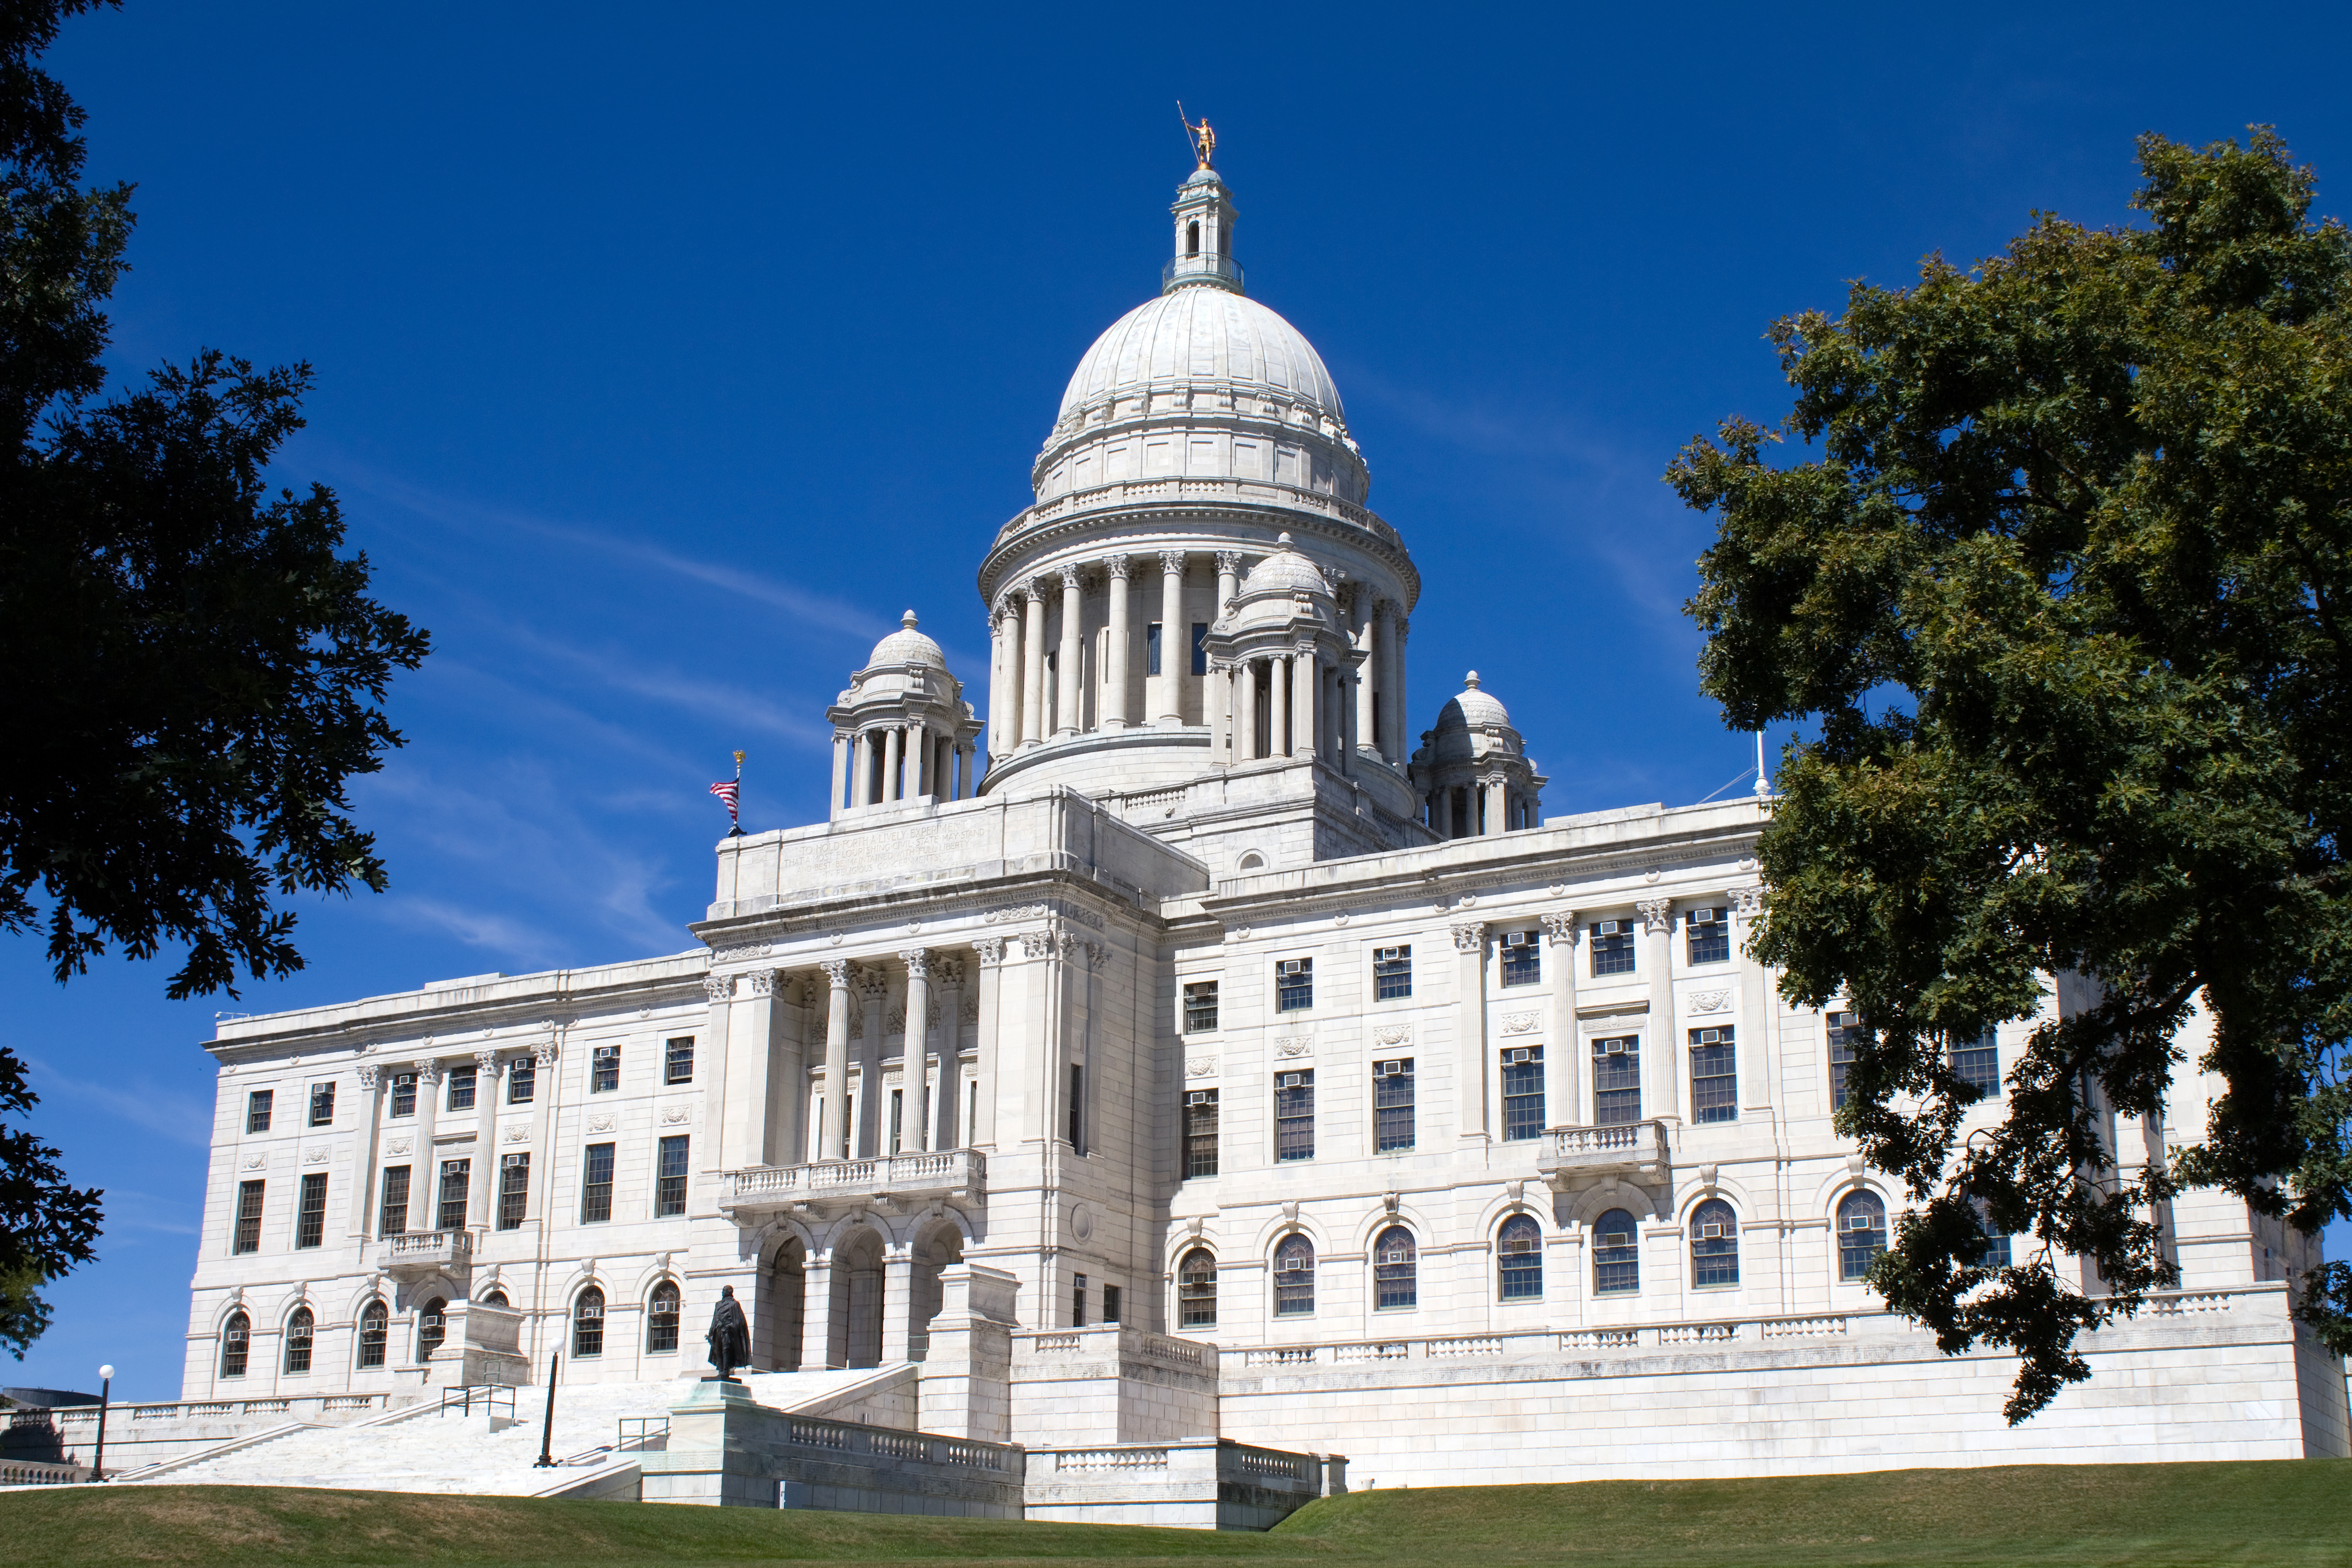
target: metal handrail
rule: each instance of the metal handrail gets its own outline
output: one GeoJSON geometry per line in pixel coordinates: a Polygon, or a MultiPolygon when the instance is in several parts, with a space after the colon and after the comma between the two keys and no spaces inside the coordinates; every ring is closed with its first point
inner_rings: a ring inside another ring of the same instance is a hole
{"type": "Polygon", "coordinates": [[[502,1414],[511,1422],[515,1417],[515,1391],[512,1385],[488,1384],[484,1385],[460,1385],[443,1389],[436,1415],[446,1415],[454,1406],[462,1416],[469,1415],[478,1401],[493,1418],[502,1414]]]}
{"type": "Polygon", "coordinates": [[[624,1417],[619,1419],[615,1452],[667,1451],[671,1422],[667,1416],[652,1417],[624,1417]]]}

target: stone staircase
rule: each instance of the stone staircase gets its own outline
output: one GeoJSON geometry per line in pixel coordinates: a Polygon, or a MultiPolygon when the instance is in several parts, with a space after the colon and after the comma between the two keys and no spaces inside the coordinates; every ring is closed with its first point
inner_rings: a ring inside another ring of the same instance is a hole
{"type": "MultiPolygon", "coordinates": [[[[471,1415],[429,1403],[341,1427],[291,1424],[123,1479],[133,1485],[258,1485],[438,1493],[635,1498],[638,1462],[634,1452],[617,1451],[623,1419],[663,1418],[694,1389],[696,1379],[642,1383],[559,1385],[550,1451],[562,1463],[554,1469],[538,1468],[547,1392],[543,1387],[515,1387],[510,1426],[502,1401],[493,1415],[478,1395],[471,1415]]],[[[914,1426],[917,1367],[903,1362],[877,1368],[740,1374],[755,1400],[772,1408],[905,1429],[914,1426]]]]}

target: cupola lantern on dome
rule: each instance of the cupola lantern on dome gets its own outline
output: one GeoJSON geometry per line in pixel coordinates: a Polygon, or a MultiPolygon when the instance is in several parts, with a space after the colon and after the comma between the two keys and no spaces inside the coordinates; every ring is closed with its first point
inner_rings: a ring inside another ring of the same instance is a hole
{"type": "Polygon", "coordinates": [[[1504,704],[1483,688],[1476,670],[1465,674],[1463,690],[1446,701],[1411,762],[1411,779],[1425,803],[1428,827],[1445,838],[1496,834],[1540,826],[1540,790],[1549,781],[1536,772],[1504,704]]]}
{"type": "Polygon", "coordinates": [[[835,820],[867,810],[922,799],[963,799],[976,794],[973,768],[981,724],[950,671],[940,644],[918,629],[918,615],[910,608],[902,615],[899,628],[882,637],[826,715],[835,727],[831,816],[835,820]]]}

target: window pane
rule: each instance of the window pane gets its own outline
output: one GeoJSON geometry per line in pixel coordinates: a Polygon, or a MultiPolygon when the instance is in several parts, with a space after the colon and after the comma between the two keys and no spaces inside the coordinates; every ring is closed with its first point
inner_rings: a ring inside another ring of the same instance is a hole
{"type": "Polygon", "coordinates": [[[271,1126],[274,1090],[252,1091],[248,1096],[248,1110],[246,1131],[249,1133],[268,1132],[271,1126]]]}
{"type": "Polygon", "coordinates": [[[1718,1199],[1701,1204],[1693,1213],[1690,1228],[1693,1284],[1699,1287],[1737,1285],[1739,1279],[1738,1226],[1735,1213],[1727,1203],[1718,1199]]]}
{"type": "Polygon", "coordinates": [[[1402,1058],[1375,1063],[1374,1077],[1375,1150],[1381,1152],[1407,1150],[1415,1146],[1416,1082],[1413,1059],[1402,1058]]]}
{"type": "Polygon", "coordinates": [[[1594,1286],[1596,1294],[1630,1293],[1639,1289],[1638,1235],[1633,1218],[1627,1211],[1617,1209],[1607,1212],[1595,1223],[1593,1238],[1594,1286]]]}
{"type": "Polygon", "coordinates": [[[457,1067],[450,1069],[447,1076],[446,1108],[452,1111],[475,1108],[477,1069],[472,1067],[457,1067]]]}
{"type": "Polygon", "coordinates": [[[1512,931],[1503,933],[1499,946],[1502,962],[1501,984],[1507,986],[1535,984],[1540,981],[1540,933],[1533,931],[1512,931]]]}
{"type": "Polygon", "coordinates": [[[248,1254],[257,1252],[262,1217],[265,1184],[263,1181],[247,1181],[240,1184],[233,1238],[233,1253],[248,1254]]]}
{"type": "Polygon", "coordinates": [[[1146,627],[1147,657],[1146,674],[1156,676],[1162,674],[1163,636],[1163,623],[1151,621],[1146,627]]]}
{"type": "Polygon", "coordinates": [[[1854,1058],[1855,1046],[1867,1037],[1857,1014],[1851,1012],[1834,1012],[1826,1016],[1829,1052],[1832,1110],[1842,1109],[1847,1099],[1847,1074],[1854,1058]]]}
{"type": "Polygon", "coordinates": [[[1502,1085],[1505,1141],[1534,1139],[1541,1135],[1545,1127],[1545,1075],[1542,1047],[1509,1048],[1503,1053],[1502,1085]]]}
{"type": "Polygon", "coordinates": [[[1533,1218],[1524,1215],[1507,1219],[1497,1234],[1499,1298],[1504,1300],[1539,1300],[1543,1294],[1540,1226],[1533,1218]]]}
{"type": "Polygon", "coordinates": [[[384,1364],[388,1331],[388,1310],[382,1301],[371,1301],[361,1316],[357,1363],[361,1369],[381,1368],[384,1364]]]}
{"type": "Polygon", "coordinates": [[[1633,921],[1606,921],[1594,923],[1590,933],[1592,972],[1595,977],[1633,973],[1636,969],[1633,921]]]}
{"type": "Polygon", "coordinates": [[[1736,1047],[1733,1028],[1726,1027],[1690,1030],[1692,1093],[1695,1121],[1701,1123],[1734,1121],[1738,1117],[1736,1047]]]}
{"type": "Polygon", "coordinates": [[[1276,1094],[1277,1161],[1303,1160],[1314,1157],[1314,1088],[1311,1069],[1277,1074],[1276,1094]]]}
{"type": "Polygon", "coordinates": [[[418,1314],[417,1359],[420,1363],[427,1361],[445,1341],[446,1332],[446,1301],[437,1297],[427,1301],[418,1314]]]}
{"type": "Polygon", "coordinates": [[[695,1040],[692,1037],[670,1038],[666,1043],[665,1060],[665,1083],[672,1085],[688,1083],[693,1079],[695,1040]]]}
{"type": "Polygon", "coordinates": [[[1694,910],[1685,917],[1688,962],[1693,964],[1727,962],[1730,957],[1730,928],[1726,907],[1694,910]]]}
{"type": "Polygon", "coordinates": [[[389,1115],[395,1117],[405,1117],[415,1115],[416,1090],[416,1075],[413,1072],[394,1075],[389,1115]]]}
{"type": "Polygon", "coordinates": [[[288,1373],[307,1373],[310,1369],[314,1342],[314,1316],[308,1308],[298,1310],[289,1321],[285,1335],[284,1369],[288,1373]]]}
{"type": "Polygon", "coordinates": [[[380,1205],[379,1236],[389,1237],[406,1233],[411,1168],[405,1166],[391,1166],[383,1171],[380,1205]]]}
{"type": "Polygon", "coordinates": [[[1276,1316],[1311,1315],[1314,1310],[1315,1291],[1314,1256],[1312,1245],[1303,1237],[1293,1235],[1280,1243],[1275,1251],[1276,1310],[1276,1316]]]}
{"type": "Polygon", "coordinates": [[[1197,1248],[1187,1254],[1179,1269],[1180,1323],[1184,1328],[1215,1327],[1217,1321],[1216,1287],[1217,1277],[1214,1258],[1204,1249],[1197,1248]]]}
{"type": "Polygon", "coordinates": [[[1195,676],[1205,676],[1208,672],[1205,643],[1210,628],[1210,623],[1192,623],[1192,673],[1195,676]]]}
{"type": "Polygon", "coordinates": [[[656,1214],[657,1217],[682,1215],[686,1211],[687,1183],[688,1161],[688,1137],[681,1135],[662,1138],[659,1142],[656,1214]]]}
{"type": "Polygon", "coordinates": [[[500,1230],[518,1229],[526,1220],[530,1171],[530,1153],[509,1153],[501,1157],[499,1198],[497,1224],[500,1230]]]}
{"type": "Polygon", "coordinates": [[[246,1374],[249,1350],[249,1320],[244,1312],[236,1312],[229,1318],[223,1330],[220,1374],[224,1378],[240,1377],[246,1374]]]}
{"type": "Polygon", "coordinates": [[[585,1152],[581,1218],[582,1223],[607,1222],[611,1218],[614,1145],[610,1142],[587,1146],[585,1152]]]}
{"type": "Polygon", "coordinates": [[[1592,1044],[1594,1123],[1598,1126],[1633,1125],[1642,1121],[1639,1040],[1638,1036],[1595,1040],[1592,1044]]]}
{"type": "Polygon", "coordinates": [[[303,1174],[299,1197],[297,1232],[295,1245],[298,1249],[320,1247],[323,1243],[327,1196],[328,1176],[322,1172],[303,1174]]]}
{"type": "Polygon", "coordinates": [[[2001,1089],[1997,1045],[1993,1036],[1989,1033],[1980,1037],[1954,1045],[1950,1051],[1950,1065],[1954,1072],[1978,1090],[1980,1098],[1998,1098],[2001,1089]]]}
{"type": "Polygon", "coordinates": [[[312,1086],[309,1123],[313,1127],[332,1125],[335,1100],[336,1085],[331,1083],[312,1086]]]}
{"type": "Polygon", "coordinates": [[[470,1160],[449,1160],[441,1163],[436,1224],[436,1230],[451,1231],[466,1228],[467,1222],[467,1210],[470,1182],[470,1160]]]}
{"type": "Polygon", "coordinates": [[[617,1090],[620,1061],[620,1047],[615,1045],[595,1047],[593,1051],[590,1092],[610,1092],[617,1090]]]}
{"type": "Polygon", "coordinates": [[[1313,1005],[1312,959],[1295,959],[1279,962],[1276,966],[1276,1011],[1286,1012],[1310,1008],[1313,1005]]]}
{"type": "Polygon", "coordinates": [[[604,1300],[601,1289],[592,1287],[582,1292],[576,1300],[573,1316],[574,1325],[572,1353],[575,1358],[592,1358],[601,1355],[604,1341],[604,1300]]]}
{"type": "Polygon", "coordinates": [[[1212,1177],[1219,1173],[1219,1112],[1218,1091],[1214,1089],[1192,1090],[1186,1095],[1184,1132],[1185,1140],[1185,1178],[1212,1177]]]}
{"type": "Polygon", "coordinates": [[[1410,1233],[1402,1226],[1392,1226],[1382,1232],[1374,1246],[1374,1266],[1376,1310],[1398,1310],[1417,1307],[1417,1248],[1410,1233]]]}
{"type": "Polygon", "coordinates": [[[1849,1281],[1864,1279],[1875,1258],[1885,1250],[1887,1236],[1885,1205],[1874,1193],[1855,1192],[1848,1194],[1837,1206],[1837,1228],[1841,1278],[1849,1281]]]}
{"type": "Polygon", "coordinates": [[[1376,1000],[1384,1001],[1410,998],[1412,994],[1412,948],[1408,945],[1375,949],[1373,970],[1376,1000]]]}
{"type": "Polygon", "coordinates": [[[507,1100],[509,1104],[531,1103],[535,1097],[535,1083],[536,1061],[533,1057],[524,1056],[515,1059],[509,1067],[507,1100]]]}
{"type": "Polygon", "coordinates": [[[654,1353],[673,1352],[677,1350],[679,1340],[680,1292],[675,1283],[664,1282],[656,1288],[650,1299],[647,1320],[647,1351],[654,1353]]]}
{"type": "Polygon", "coordinates": [[[1102,1289],[1102,1303],[1101,1321],[1106,1326],[1121,1322],[1121,1291],[1119,1287],[1106,1285],[1102,1289]]]}

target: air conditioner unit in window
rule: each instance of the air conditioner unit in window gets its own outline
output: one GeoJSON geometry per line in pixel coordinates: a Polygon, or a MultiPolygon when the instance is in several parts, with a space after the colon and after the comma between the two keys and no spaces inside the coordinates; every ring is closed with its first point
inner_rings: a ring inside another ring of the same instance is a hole
{"type": "Polygon", "coordinates": [[[1721,1239],[1724,1234],[1723,1227],[1719,1223],[1702,1225],[1700,1235],[1703,1239],[1721,1239]]]}
{"type": "Polygon", "coordinates": [[[1209,1103],[1213,1096],[1213,1091],[1202,1090],[1203,1091],[1192,1091],[1187,1094],[1186,1100],[1187,1105],[1196,1105],[1209,1103]]]}
{"type": "Polygon", "coordinates": [[[1622,1247],[1631,1245],[1631,1237],[1626,1233],[1603,1233],[1598,1239],[1601,1246],[1612,1247],[1622,1247]]]}
{"type": "Polygon", "coordinates": [[[1507,1059],[1513,1064],[1527,1062],[1529,1058],[1530,1054],[1528,1048],[1513,1048],[1507,1053],[1507,1059]]]}
{"type": "Polygon", "coordinates": [[[1402,1076],[1404,1065],[1401,1059],[1376,1063],[1375,1077],[1402,1076]]]}
{"type": "Polygon", "coordinates": [[[1285,975],[1295,975],[1303,972],[1305,961],[1299,960],[1280,961],[1279,973],[1285,975]]]}
{"type": "Polygon", "coordinates": [[[1690,923],[1714,923],[1717,918],[1717,910],[1712,908],[1704,908],[1689,911],[1686,918],[1690,923]]]}
{"type": "Polygon", "coordinates": [[[1598,922],[1596,929],[1597,935],[1611,936],[1623,933],[1623,929],[1631,923],[1612,920],[1598,922]]]}
{"type": "Polygon", "coordinates": [[[1520,931],[1515,931],[1505,933],[1501,943],[1505,948],[1523,946],[1527,944],[1527,932],[1520,931]]]}
{"type": "Polygon", "coordinates": [[[1278,1076],[1278,1087],[1290,1088],[1299,1087],[1303,1081],[1303,1073],[1286,1073],[1278,1076]]]}
{"type": "Polygon", "coordinates": [[[1626,1048],[1626,1041],[1622,1038],[1612,1038],[1604,1042],[1605,1054],[1623,1054],[1626,1048]]]}

